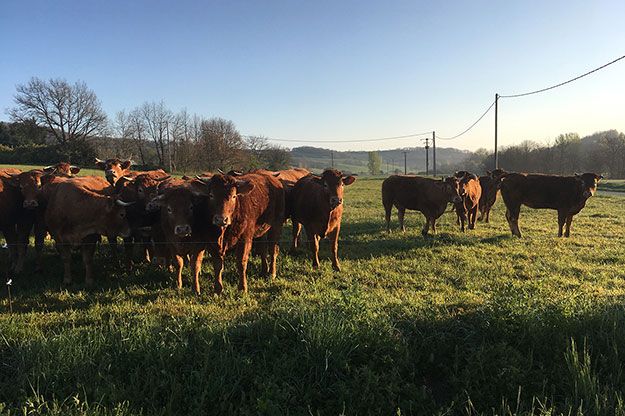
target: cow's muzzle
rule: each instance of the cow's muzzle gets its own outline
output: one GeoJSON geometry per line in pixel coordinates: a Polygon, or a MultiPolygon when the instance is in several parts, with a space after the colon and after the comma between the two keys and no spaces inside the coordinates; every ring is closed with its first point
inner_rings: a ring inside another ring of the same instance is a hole
{"type": "Polygon", "coordinates": [[[190,225],[186,224],[182,225],[179,225],[175,226],[174,230],[174,234],[179,237],[185,237],[191,235],[192,230],[190,225]]]}
{"type": "Polygon", "coordinates": [[[456,203],[457,204],[462,202],[463,201],[462,197],[458,196],[455,196],[453,199],[453,203],[456,203]]]}
{"type": "Polygon", "coordinates": [[[29,209],[34,209],[38,207],[39,205],[37,201],[37,200],[32,199],[34,200],[24,200],[23,205],[24,208],[29,209]]]}
{"type": "Polygon", "coordinates": [[[338,197],[331,197],[330,200],[330,205],[332,209],[333,209],[337,207],[343,203],[343,199],[338,197]]]}
{"type": "Polygon", "coordinates": [[[214,215],[213,218],[213,223],[215,226],[224,227],[230,225],[230,218],[222,215],[214,215]]]}

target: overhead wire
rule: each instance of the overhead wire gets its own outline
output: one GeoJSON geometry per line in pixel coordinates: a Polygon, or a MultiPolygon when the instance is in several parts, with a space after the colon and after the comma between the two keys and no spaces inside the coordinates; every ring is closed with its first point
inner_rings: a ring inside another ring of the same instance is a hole
{"type": "Polygon", "coordinates": [[[443,137],[436,135],[436,139],[445,140],[453,140],[467,133],[485,117],[487,113],[491,110],[495,103],[495,101],[493,101],[488,107],[481,115],[478,119],[467,128],[463,131],[453,136],[449,137],[443,137]]]}
{"type": "MultiPolygon", "coordinates": [[[[267,138],[267,140],[282,142],[314,143],[326,143],[330,144],[335,143],[346,143],[367,142],[384,141],[388,140],[401,139],[422,136],[431,134],[432,130],[426,132],[420,133],[416,133],[400,136],[394,136],[378,138],[364,139],[350,139],[344,140],[340,139],[336,140],[318,140],[296,139],[283,139],[267,138]]],[[[246,135],[243,137],[263,137],[256,135],[246,135]]]]}
{"type": "Polygon", "coordinates": [[[598,71],[623,59],[625,59],[625,55],[622,56],[592,70],[568,80],[555,85],[532,91],[523,93],[503,95],[499,95],[499,98],[514,98],[526,96],[535,94],[547,91],[562,86],[580,79],[593,73],[598,71]]]}

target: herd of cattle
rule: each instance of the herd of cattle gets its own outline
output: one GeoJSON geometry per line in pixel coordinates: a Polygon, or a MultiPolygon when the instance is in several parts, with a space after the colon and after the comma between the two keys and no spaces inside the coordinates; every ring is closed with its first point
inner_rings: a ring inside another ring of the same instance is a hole
{"type": "MultiPolygon", "coordinates": [[[[93,284],[93,255],[101,236],[106,236],[113,254],[117,256],[117,236],[123,237],[126,264],[132,268],[135,247],[141,248],[143,259],[177,270],[177,287],[182,288],[182,271],[186,260],[190,263],[194,280],[194,290],[200,294],[199,276],[204,255],[208,253],[214,269],[214,291],[219,294],[223,291],[222,277],[226,252],[235,250],[240,290],[247,291],[246,268],[252,249],[261,257],[262,274],[274,278],[280,238],[285,221],[290,218],[293,226],[292,250],[297,247],[303,225],[312,254],[313,269],[319,267],[319,241],[327,236],[331,240],[332,268],[339,272],[338,243],[343,207],[343,188],[355,182],[355,177],[329,168],[320,175],[298,168],[276,171],[258,169],[244,174],[236,171],[202,174],[195,177],[173,178],[161,169],[141,172],[131,170],[131,161],[116,159],[96,160],[96,165],[106,176],[75,176],[81,169],[64,162],[44,168],[24,172],[11,168],[0,169],[0,230],[4,235],[9,253],[9,268],[18,273],[22,271],[30,235],[34,232],[37,270],[42,268],[41,258],[45,237],[50,234],[63,261],[65,285],[72,283],[71,256],[73,247],[80,247],[88,286],[93,284]]],[[[582,209],[602,176],[591,173],[572,176],[559,176],[510,173],[497,169],[482,177],[463,171],[442,180],[397,174],[383,181],[382,196],[388,232],[392,206],[397,207],[400,226],[403,231],[405,209],[418,210],[426,217],[423,235],[436,231],[436,221],[446,210],[449,203],[454,204],[461,230],[474,229],[478,216],[488,223],[490,210],[500,190],[507,209],[506,216],[512,233],[520,237],[518,218],[521,204],[536,208],[549,208],[558,210],[559,235],[569,236],[572,217],[582,209]]]]}

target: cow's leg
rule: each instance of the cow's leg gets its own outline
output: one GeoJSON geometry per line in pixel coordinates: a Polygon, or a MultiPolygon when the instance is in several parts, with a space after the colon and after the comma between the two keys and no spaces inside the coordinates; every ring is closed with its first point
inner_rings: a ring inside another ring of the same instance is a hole
{"type": "Polygon", "coordinates": [[[478,204],[478,208],[479,216],[477,217],[477,221],[483,221],[484,219],[484,211],[485,207],[484,204],[478,204]]]}
{"type": "Polygon", "coordinates": [[[17,253],[17,259],[14,270],[15,273],[22,273],[24,264],[24,259],[26,255],[26,250],[29,243],[29,239],[30,233],[32,226],[32,222],[28,221],[20,221],[17,225],[17,245],[16,249],[17,253]]]}
{"type": "Polygon", "coordinates": [[[213,266],[214,276],[214,292],[219,295],[223,292],[223,284],[222,277],[224,265],[224,255],[220,253],[218,247],[210,248],[209,249],[213,266]]]}
{"type": "Polygon", "coordinates": [[[477,218],[478,210],[477,204],[476,206],[472,207],[470,211],[469,212],[469,222],[468,227],[471,231],[472,230],[476,227],[475,226],[477,218]]]}
{"type": "Polygon", "coordinates": [[[184,266],[184,257],[180,255],[176,254],[175,255],[176,268],[177,278],[177,289],[182,289],[182,274],[184,266]]]}
{"type": "Polygon", "coordinates": [[[392,209],[392,204],[384,204],[385,211],[385,215],[386,229],[387,233],[389,233],[391,232],[390,225],[392,209]]]}
{"type": "Polygon", "coordinates": [[[488,206],[485,208],[486,210],[484,222],[486,223],[489,223],[489,217],[491,208],[492,207],[488,206]]]}
{"type": "Polygon", "coordinates": [[[72,283],[71,268],[71,245],[62,243],[57,243],[56,246],[59,253],[62,259],[64,267],[64,274],[63,285],[69,285],[72,283]]]}
{"type": "Polygon", "coordinates": [[[406,231],[404,223],[405,213],[405,207],[398,207],[398,215],[399,225],[402,232],[404,232],[406,231]]]}
{"type": "Polygon", "coordinates": [[[292,237],[291,252],[295,252],[298,246],[298,242],[302,227],[300,223],[297,222],[292,219],[292,237]]]}
{"type": "Polygon", "coordinates": [[[272,227],[267,234],[267,247],[269,251],[270,260],[269,271],[269,275],[270,279],[274,279],[277,274],[277,260],[279,253],[279,246],[278,242],[280,238],[282,231],[282,223],[278,223],[280,224],[272,226],[272,227]]]}
{"type": "Polygon", "coordinates": [[[466,209],[465,209],[457,215],[457,219],[458,221],[459,219],[461,232],[465,233],[465,224],[467,220],[467,216],[466,209]]]}
{"type": "Polygon", "coordinates": [[[338,245],[340,229],[340,225],[327,235],[331,244],[332,260],[332,264],[333,270],[338,272],[341,271],[338,256],[338,245]]]}
{"type": "Polygon", "coordinates": [[[196,294],[200,295],[200,285],[199,278],[201,270],[204,254],[205,250],[201,250],[197,253],[192,254],[191,263],[192,270],[194,278],[194,287],[196,294]]]}
{"type": "Polygon", "coordinates": [[[562,237],[563,233],[563,228],[565,224],[567,216],[566,212],[562,210],[558,210],[558,237],[562,237]]]}
{"type": "Polygon", "coordinates": [[[118,250],[117,245],[118,247],[117,241],[117,237],[115,236],[107,236],[107,238],[110,250],[111,251],[112,261],[114,264],[118,264],[118,250]]]}
{"type": "Polygon", "coordinates": [[[571,236],[570,235],[570,229],[573,217],[573,215],[569,215],[566,219],[565,230],[564,236],[567,237],[571,236]]]}
{"type": "Polygon", "coordinates": [[[520,206],[511,206],[507,208],[506,213],[506,217],[512,234],[516,236],[521,237],[520,228],[519,230],[518,222],[520,210],[520,206]]]}
{"type": "Polygon", "coordinates": [[[306,229],[306,234],[309,241],[309,246],[311,251],[312,259],[312,265],[313,269],[319,269],[319,259],[318,255],[319,249],[319,243],[320,237],[309,229],[306,229]]]}
{"type": "Polygon", "coordinates": [[[427,236],[430,226],[430,219],[427,215],[425,218],[425,222],[421,232],[423,236],[427,236]]]}
{"type": "Polygon", "coordinates": [[[135,237],[131,236],[129,237],[125,237],[123,238],[124,248],[124,255],[126,263],[127,268],[130,269],[133,267],[134,253],[134,238],[135,237]]]}
{"type": "Polygon", "coordinates": [[[239,277],[239,290],[243,292],[247,292],[247,279],[246,274],[249,257],[252,246],[252,238],[245,238],[239,242],[237,249],[237,266],[239,277]]]}
{"type": "Polygon", "coordinates": [[[43,250],[45,242],[45,239],[47,232],[45,224],[41,222],[36,222],[34,229],[35,244],[36,258],[36,262],[35,271],[40,273],[43,269],[43,250]]]}
{"type": "Polygon", "coordinates": [[[430,220],[432,234],[436,234],[437,233],[436,224],[436,219],[435,217],[431,217],[430,220]]]}
{"type": "Polygon", "coordinates": [[[92,287],[94,283],[93,274],[93,260],[94,254],[96,247],[97,238],[85,238],[81,245],[81,253],[85,270],[85,283],[87,287],[92,287]]]}

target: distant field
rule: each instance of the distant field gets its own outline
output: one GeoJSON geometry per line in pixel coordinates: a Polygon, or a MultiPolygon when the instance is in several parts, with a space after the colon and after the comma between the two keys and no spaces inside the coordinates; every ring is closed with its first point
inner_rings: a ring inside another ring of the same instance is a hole
{"type": "Polygon", "coordinates": [[[625,192],[625,180],[602,180],[599,186],[599,190],[604,190],[614,192],[625,192]]]}
{"type": "MultiPolygon", "coordinates": [[[[322,269],[313,273],[307,254],[280,255],[278,278],[272,282],[257,277],[260,265],[256,257],[251,262],[249,295],[241,296],[236,289],[235,267],[230,257],[225,274],[226,295],[218,298],[210,294],[210,266],[205,263],[202,283],[205,293],[198,297],[191,292],[188,270],[183,291],[174,290],[171,274],[148,266],[124,272],[112,264],[103,246],[95,260],[100,272],[96,290],[87,291],[80,283],[70,289],[61,288],[62,266],[51,245],[47,247],[43,274],[14,276],[12,315],[5,286],[0,294],[0,414],[111,415],[291,414],[295,415],[564,414],[595,415],[624,414],[625,372],[625,198],[609,196],[594,197],[574,220],[571,239],[557,238],[555,211],[523,209],[520,221],[524,239],[510,237],[500,201],[495,206],[491,224],[479,224],[476,230],[461,234],[451,213],[443,214],[437,237],[421,238],[422,215],[407,213],[407,233],[384,234],[379,179],[360,179],[347,188],[341,247],[342,273],[331,272],[327,242],[322,243],[322,269]]],[[[78,254],[73,265],[81,283],[83,274],[78,254]]]]}

